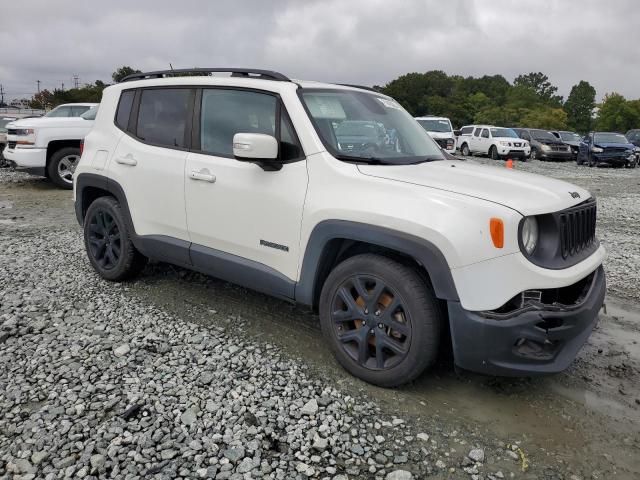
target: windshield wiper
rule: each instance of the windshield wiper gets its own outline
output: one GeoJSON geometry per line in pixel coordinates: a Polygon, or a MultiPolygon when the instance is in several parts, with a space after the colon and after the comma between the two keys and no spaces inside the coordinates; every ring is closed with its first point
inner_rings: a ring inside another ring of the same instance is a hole
{"type": "Polygon", "coordinates": [[[369,164],[374,165],[392,165],[393,163],[387,161],[376,157],[365,157],[345,155],[336,155],[336,159],[352,162],[360,162],[369,164]]]}

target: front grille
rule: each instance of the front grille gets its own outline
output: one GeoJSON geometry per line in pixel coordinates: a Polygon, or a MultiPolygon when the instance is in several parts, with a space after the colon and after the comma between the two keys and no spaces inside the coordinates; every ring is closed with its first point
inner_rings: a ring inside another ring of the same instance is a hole
{"type": "Polygon", "coordinates": [[[9,128],[8,130],[7,128],[7,134],[10,135],[16,135],[18,134],[18,130],[17,129],[13,129],[9,128]]]}
{"type": "Polygon", "coordinates": [[[608,147],[604,149],[604,153],[606,154],[617,153],[623,153],[627,151],[629,149],[622,147],[608,147]]]}
{"type": "Polygon", "coordinates": [[[521,143],[519,142],[514,142],[513,145],[515,147],[521,147],[521,143]]]}
{"type": "Polygon", "coordinates": [[[568,147],[564,146],[552,145],[554,146],[551,146],[552,151],[560,151],[560,152],[564,151],[568,151],[568,147]]]}
{"type": "Polygon", "coordinates": [[[447,145],[447,139],[435,139],[436,143],[442,148],[446,149],[447,145]]]}
{"type": "Polygon", "coordinates": [[[596,214],[597,208],[595,200],[591,200],[571,208],[559,213],[559,217],[561,254],[564,259],[578,254],[592,245],[595,240],[596,222],[596,214]]]}
{"type": "Polygon", "coordinates": [[[16,147],[16,143],[18,142],[14,141],[9,141],[8,144],[8,148],[13,149],[17,148],[16,147]]]}

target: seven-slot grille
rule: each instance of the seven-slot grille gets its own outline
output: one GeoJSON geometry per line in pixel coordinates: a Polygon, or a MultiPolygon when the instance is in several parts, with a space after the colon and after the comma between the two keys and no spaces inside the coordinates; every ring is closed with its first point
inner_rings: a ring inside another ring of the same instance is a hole
{"type": "Polygon", "coordinates": [[[595,200],[590,200],[575,207],[571,208],[559,213],[561,254],[564,259],[577,254],[592,245],[595,240],[596,222],[596,211],[597,209],[595,200]]]}

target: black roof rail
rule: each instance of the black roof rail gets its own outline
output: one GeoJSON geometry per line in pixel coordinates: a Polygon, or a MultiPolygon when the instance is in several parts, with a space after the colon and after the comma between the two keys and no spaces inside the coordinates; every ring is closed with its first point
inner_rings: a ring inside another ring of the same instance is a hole
{"type": "Polygon", "coordinates": [[[200,74],[221,73],[231,73],[232,76],[273,80],[276,81],[290,81],[290,79],[281,73],[273,71],[247,68],[193,68],[191,69],[176,69],[137,73],[129,75],[123,78],[121,82],[136,80],[159,78],[164,78],[168,76],[188,76],[191,74],[195,76],[205,76],[200,74]]]}
{"type": "Polygon", "coordinates": [[[337,85],[355,88],[362,89],[375,92],[378,93],[382,93],[372,87],[358,85],[352,84],[346,84],[338,83],[337,85]]]}

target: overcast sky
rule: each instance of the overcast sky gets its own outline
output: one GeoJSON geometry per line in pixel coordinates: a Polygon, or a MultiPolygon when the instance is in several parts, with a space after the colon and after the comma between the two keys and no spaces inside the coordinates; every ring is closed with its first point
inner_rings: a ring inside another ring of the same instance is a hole
{"type": "Polygon", "coordinates": [[[123,64],[146,70],[187,67],[244,66],[277,70],[293,78],[380,86],[406,72],[439,69],[451,74],[469,75],[502,74],[511,82],[517,74],[542,70],[566,97],[572,85],[583,79],[595,86],[599,99],[607,92],[616,91],[629,98],[640,98],[640,10],[638,0],[587,0],[575,1],[531,0],[246,0],[222,1],[111,0],[103,1],[39,0],[3,2],[0,20],[0,82],[4,87],[6,99],[29,96],[36,91],[36,80],[41,80],[41,88],[71,87],[74,73],[80,76],[80,82],[109,81],[112,72],[123,64]]]}

